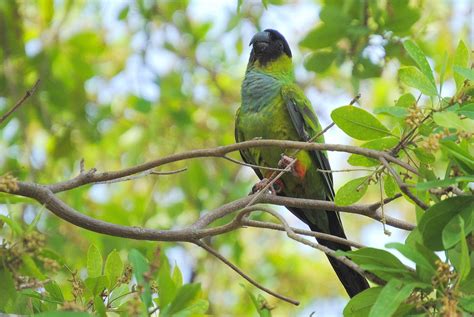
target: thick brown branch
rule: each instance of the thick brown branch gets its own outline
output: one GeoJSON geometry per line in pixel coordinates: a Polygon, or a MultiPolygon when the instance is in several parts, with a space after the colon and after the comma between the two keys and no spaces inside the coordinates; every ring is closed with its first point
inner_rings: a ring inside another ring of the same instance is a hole
{"type": "Polygon", "coordinates": [[[166,157],[151,161],[122,170],[105,172],[100,173],[93,170],[83,173],[72,179],[47,186],[51,191],[55,193],[72,189],[88,184],[113,180],[146,171],[166,164],[195,158],[212,157],[224,158],[226,154],[243,149],[259,147],[270,147],[279,148],[283,153],[283,149],[296,149],[344,152],[362,155],[379,160],[383,158],[387,161],[396,164],[417,175],[417,170],[408,164],[392,156],[386,152],[346,145],[313,143],[281,140],[252,140],[239,143],[208,149],[200,149],[171,155],[166,157]]]}

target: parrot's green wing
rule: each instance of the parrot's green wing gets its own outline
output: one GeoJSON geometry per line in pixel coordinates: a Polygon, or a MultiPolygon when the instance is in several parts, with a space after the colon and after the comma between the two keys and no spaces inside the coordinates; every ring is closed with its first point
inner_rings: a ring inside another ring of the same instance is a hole
{"type": "MultiPolygon", "coordinates": [[[[285,87],[282,91],[282,96],[286,106],[293,125],[302,141],[307,141],[319,133],[321,130],[318,120],[308,101],[299,87],[293,87],[289,88],[285,87]]],[[[320,169],[329,171],[331,168],[327,156],[320,151],[308,151],[315,166],[320,169]]],[[[333,201],[335,196],[333,185],[333,180],[332,173],[322,172],[322,175],[325,181],[327,197],[328,200],[333,201]]]]}
{"type": "MultiPolygon", "coordinates": [[[[236,115],[235,130],[235,138],[237,142],[242,142],[246,140],[244,136],[242,135],[242,131],[239,130],[240,124],[240,114],[239,116],[241,109],[240,107],[237,111],[236,115]]],[[[258,165],[254,158],[251,154],[249,150],[250,149],[243,149],[239,151],[245,163],[254,165],[258,165]]],[[[263,179],[263,176],[258,168],[253,168],[254,171],[259,178],[259,179],[263,179]]]]}

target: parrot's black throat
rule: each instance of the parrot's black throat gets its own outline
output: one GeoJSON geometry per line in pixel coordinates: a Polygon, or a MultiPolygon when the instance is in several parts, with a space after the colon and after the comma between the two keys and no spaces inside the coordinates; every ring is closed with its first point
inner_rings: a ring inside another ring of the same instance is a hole
{"type": "Polygon", "coordinates": [[[292,54],[289,46],[286,40],[281,33],[275,30],[271,29],[266,29],[265,31],[256,33],[252,39],[249,45],[253,45],[249,61],[249,65],[253,65],[256,61],[260,61],[260,65],[264,66],[268,63],[277,59],[285,53],[290,59],[292,56],[292,54]]]}

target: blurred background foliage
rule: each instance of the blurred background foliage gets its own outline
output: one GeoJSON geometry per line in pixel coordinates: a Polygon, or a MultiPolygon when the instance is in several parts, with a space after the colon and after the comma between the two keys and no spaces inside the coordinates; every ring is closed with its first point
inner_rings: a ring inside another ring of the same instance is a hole
{"type": "MultiPolygon", "coordinates": [[[[193,149],[234,143],[234,113],[240,103],[240,88],[249,52],[247,45],[253,33],[266,28],[277,28],[287,37],[294,53],[297,79],[311,100],[324,125],[330,124],[330,110],[349,102],[360,91],[362,107],[371,110],[390,105],[403,93],[397,74],[398,66],[414,64],[403,49],[402,39],[409,36],[421,47],[439,74],[447,54],[451,57],[460,38],[472,47],[472,4],[468,1],[306,1],[180,1],[129,0],[125,1],[14,0],[0,2],[0,113],[6,112],[39,78],[41,83],[36,93],[0,130],[0,172],[10,173],[19,179],[43,183],[57,182],[77,175],[82,157],[87,168],[94,167],[101,171],[116,170],[166,155],[193,149]]],[[[186,167],[187,171],[178,175],[149,177],[128,182],[85,187],[60,194],[71,206],[92,217],[119,224],[160,229],[181,227],[192,222],[202,213],[247,194],[255,178],[250,170],[223,160],[205,159],[163,166],[163,171],[186,167]]],[[[44,236],[44,249],[59,256],[69,268],[85,275],[87,249],[93,244],[105,255],[116,249],[124,261],[130,249],[135,248],[152,260],[157,244],[173,266],[177,264],[183,273],[184,282],[200,282],[205,295],[210,301],[210,312],[219,316],[255,314],[241,279],[211,256],[191,245],[136,241],[101,235],[78,228],[55,217],[36,204],[1,195],[0,214],[9,216],[25,228],[30,224],[44,236]]],[[[303,302],[299,308],[268,298],[275,316],[306,315],[313,311],[322,316],[339,315],[346,300],[344,293],[323,255],[287,239],[284,234],[254,229],[245,229],[211,240],[212,245],[264,285],[303,302]]],[[[343,215],[349,237],[378,247],[389,241],[403,240],[406,234],[393,229],[391,238],[384,236],[381,226],[361,217],[343,215]]],[[[65,289],[70,288],[71,271],[62,266],[52,269],[36,259],[41,270],[65,289]]],[[[386,209],[393,215],[414,221],[414,212],[408,203],[400,202],[386,209]]],[[[333,128],[326,137],[328,143],[348,143],[349,139],[333,128]]],[[[346,167],[345,156],[330,153],[333,169],[346,167]]],[[[6,224],[0,232],[2,239],[18,238],[6,224]]],[[[338,185],[359,174],[338,173],[335,178],[338,185]]],[[[444,82],[443,93],[453,94],[455,86],[453,79],[444,82]]],[[[366,195],[366,202],[377,200],[379,194],[375,190],[366,195]]],[[[288,216],[290,223],[299,227],[298,221],[288,216]]],[[[391,117],[381,117],[390,125],[391,117]]]]}

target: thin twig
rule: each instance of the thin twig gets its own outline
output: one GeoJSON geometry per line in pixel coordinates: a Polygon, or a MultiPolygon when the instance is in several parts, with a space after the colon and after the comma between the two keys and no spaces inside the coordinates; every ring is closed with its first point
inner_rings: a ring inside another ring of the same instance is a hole
{"type": "MultiPolygon", "coordinates": [[[[295,233],[316,238],[334,242],[357,248],[362,248],[366,246],[357,242],[338,237],[333,235],[301,229],[290,227],[295,233]]],[[[285,228],[281,225],[273,223],[268,222],[264,222],[250,219],[243,218],[241,222],[243,226],[250,227],[275,230],[278,231],[285,231],[285,228]]]]}
{"type": "Polygon", "coordinates": [[[37,88],[40,82],[39,78],[35,83],[30,89],[26,91],[25,95],[19,100],[17,102],[14,106],[3,115],[0,118],[0,125],[13,113],[18,110],[23,103],[31,96],[32,96],[35,91],[37,88]]]}
{"type": "Polygon", "coordinates": [[[425,210],[428,209],[429,206],[415,196],[408,188],[407,184],[403,182],[398,174],[383,157],[379,157],[381,158],[379,159],[382,163],[392,175],[397,183],[397,184],[402,192],[404,193],[414,202],[421,208],[425,210]]]}
{"type": "Polygon", "coordinates": [[[143,172],[139,174],[132,175],[120,178],[117,179],[93,183],[96,184],[109,184],[128,181],[137,179],[145,177],[151,175],[159,175],[157,176],[172,175],[177,174],[183,172],[187,170],[187,168],[181,168],[181,169],[169,171],[155,171],[151,170],[143,172]]]}
{"type": "Polygon", "coordinates": [[[293,299],[277,293],[271,290],[260,284],[245,273],[221,254],[207,244],[200,240],[197,240],[192,242],[205,250],[217,258],[245,279],[250,283],[261,290],[277,298],[292,304],[295,305],[300,305],[299,301],[293,299]]]}

